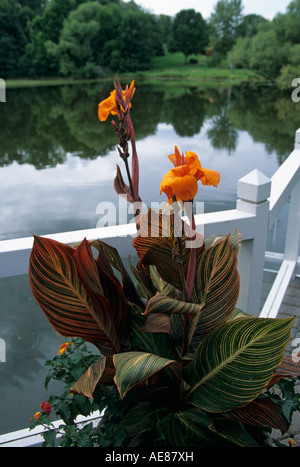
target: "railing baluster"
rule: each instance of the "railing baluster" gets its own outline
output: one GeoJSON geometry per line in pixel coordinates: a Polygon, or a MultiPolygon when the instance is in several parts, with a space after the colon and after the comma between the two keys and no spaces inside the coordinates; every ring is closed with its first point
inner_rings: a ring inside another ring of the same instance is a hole
{"type": "Polygon", "coordinates": [[[237,210],[244,211],[255,215],[256,219],[255,226],[255,233],[252,240],[243,241],[239,256],[240,290],[240,294],[237,306],[251,315],[258,316],[260,311],[260,306],[263,277],[264,261],[268,231],[269,211],[269,199],[271,188],[271,180],[263,174],[259,170],[255,170],[238,181],[238,193],[237,210]]]}

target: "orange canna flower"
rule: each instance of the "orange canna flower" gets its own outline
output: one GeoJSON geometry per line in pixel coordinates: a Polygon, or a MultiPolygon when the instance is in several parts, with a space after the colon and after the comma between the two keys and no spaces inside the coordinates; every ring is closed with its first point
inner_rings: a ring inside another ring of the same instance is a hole
{"type": "Polygon", "coordinates": [[[189,151],[187,151],[185,156],[179,152],[177,146],[175,146],[175,153],[168,156],[169,160],[173,163],[174,167],[163,178],[160,187],[160,193],[165,192],[171,205],[174,196],[176,200],[185,202],[190,201],[196,196],[198,189],[197,182],[200,180],[203,185],[212,185],[216,187],[218,186],[220,179],[220,173],[215,171],[203,168],[196,153],[189,151]]]}
{"type": "MultiPolygon", "coordinates": [[[[116,100],[116,90],[113,90],[108,98],[99,103],[98,108],[98,117],[100,121],[104,121],[108,118],[109,114],[113,115],[117,115],[116,100]]],[[[135,85],[135,81],[133,80],[130,85],[130,86],[128,90],[130,101],[132,98],[135,90],[134,85],[135,85]]],[[[122,91],[124,99],[125,99],[126,95],[126,90],[122,91]]],[[[131,103],[129,105],[131,108],[131,103]]]]}

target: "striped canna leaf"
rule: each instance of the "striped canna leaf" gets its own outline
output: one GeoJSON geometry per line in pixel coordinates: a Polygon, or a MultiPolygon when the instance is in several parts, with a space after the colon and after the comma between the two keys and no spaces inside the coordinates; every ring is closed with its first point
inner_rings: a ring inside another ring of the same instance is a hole
{"type": "Polygon", "coordinates": [[[70,389],[71,392],[83,395],[90,398],[93,398],[93,394],[97,385],[100,383],[106,385],[114,385],[113,379],[115,374],[115,370],[112,361],[112,356],[108,357],[104,357],[93,364],[78,380],[70,389]]]}
{"type": "Polygon", "coordinates": [[[281,364],[294,322],[294,318],[284,319],[270,319],[251,318],[240,320],[232,321],[220,326],[205,338],[198,348],[191,364],[185,370],[184,379],[192,386],[187,396],[187,401],[192,404],[209,412],[221,413],[247,405],[252,401],[266,388],[274,373],[281,364]]]}
{"type": "MultiPolygon", "coordinates": [[[[185,230],[185,225],[183,221],[179,219],[174,215],[159,214],[150,208],[148,214],[142,216],[139,225],[139,235],[132,241],[139,257],[138,268],[150,277],[149,268],[151,265],[155,266],[159,275],[165,282],[170,284],[177,289],[181,290],[182,286],[178,264],[174,259],[174,252],[178,253],[181,248],[178,242],[178,233],[182,232],[182,258],[185,277],[187,277],[190,253],[190,249],[185,247],[188,239],[184,234],[185,230]]],[[[204,242],[199,241],[200,246],[197,250],[197,258],[204,252],[204,242]]]]}
{"type": "MultiPolygon", "coordinates": [[[[237,255],[239,255],[238,254],[240,250],[242,238],[240,232],[236,229],[235,231],[230,234],[230,242],[231,246],[237,255]]],[[[214,235],[210,235],[205,238],[205,248],[207,249],[211,247],[213,245],[217,243],[221,240],[223,240],[228,236],[226,235],[219,235],[221,236],[214,235]]]]}
{"type": "Polygon", "coordinates": [[[95,247],[101,255],[102,261],[105,261],[106,265],[106,269],[115,280],[114,273],[112,267],[116,269],[121,275],[124,294],[128,297],[131,302],[143,307],[143,303],[140,298],[137,292],[136,288],[129,274],[129,273],[125,267],[117,249],[103,241],[99,240],[95,240],[90,242],[91,246],[95,247]]]}
{"type": "MultiPolygon", "coordinates": [[[[99,271],[94,259],[90,255],[90,250],[86,241],[76,250],[62,243],[42,237],[35,236],[29,263],[29,277],[32,293],[52,325],[60,334],[70,337],[78,337],[93,344],[105,355],[113,354],[121,348],[121,344],[125,334],[122,322],[127,319],[122,316],[118,323],[114,321],[110,303],[104,294],[104,289],[99,280],[99,271]]],[[[120,301],[117,309],[119,314],[125,313],[124,302],[120,301]]]]}
{"type": "Polygon", "coordinates": [[[191,324],[190,334],[192,334],[191,341],[191,347],[195,351],[202,340],[217,327],[228,321],[235,309],[239,293],[239,276],[237,268],[237,256],[231,245],[229,234],[225,238],[212,245],[200,258],[198,262],[196,273],[195,283],[192,297],[192,301],[201,307],[201,312],[196,315],[191,324]]]}
{"type": "Polygon", "coordinates": [[[94,258],[91,245],[85,238],[74,253],[74,256],[80,277],[94,306],[102,328],[106,336],[101,343],[103,355],[110,355],[113,348],[117,352],[128,349],[129,341],[128,310],[127,300],[125,296],[121,285],[115,276],[111,267],[101,247],[96,261],[94,258]]]}
{"type": "Polygon", "coordinates": [[[183,447],[195,445],[199,446],[208,444],[212,436],[211,430],[213,427],[213,423],[209,416],[202,410],[194,408],[187,408],[187,409],[175,412],[170,412],[162,419],[160,424],[163,432],[170,445],[170,446],[183,447]]]}
{"type": "Polygon", "coordinates": [[[127,392],[132,388],[140,383],[145,382],[148,378],[157,373],[167,366],[171,366],[174,371],[178,370],[176,361],[160,357],[160,356],[149,353],[132,351],[134,352],[126,352],[114,355],[113,360],[116,372],[114,380],[119,392],[121,398],[124,398],[127,392]]]}
{"type": "Polygon", "coordinates": [[[290,356],[285,356],[281,364],[277,369],[272,379],[269,384],[269,386],[271,386],[281,379],[283,378],[287,378],[300,377],[300,362],[299,357],[297,353],[295,353],[290,356]]]}
{"type": "Polygon", "coordinates": [[[285,420],[284,419],[278,404],[277,404],[269,398],[265,397],[261,397],[256,399],[245,406],[228,412],[224,413],[224,416],[231,419],[234,419],[246,425],[265,427],[269,427],[280,430],[283,432],[287,432],[288,428],[285,420]]]}

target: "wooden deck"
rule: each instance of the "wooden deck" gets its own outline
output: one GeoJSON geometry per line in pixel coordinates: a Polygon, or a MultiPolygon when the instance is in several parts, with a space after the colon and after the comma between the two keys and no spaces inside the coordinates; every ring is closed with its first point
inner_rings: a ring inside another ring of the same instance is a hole
{"type": "Polygon", "coordinates": [[[277,318],[286,318],[292,316],[296,317],[294,328],[292,329],[291,336],[291,340],[289,345],[287,348],[287,353],[290,354],[298,348],[300,352],[300,279],[298,276],[296,279],[292,280],[288,288],[286,293],[277,318]]]}
{"type": "MultiPolygon", "coordinates": [[[[298,348],[300,353],[300,276],[295,278],[295,279],[291,281],[286,292],[277,317],[280,318],[285,318],[293,316],[297,317],[296,318],[295,323],[291,333],[291,338],[290,343],[287,348],[287,354],[289,355],[298,348]],[[295,339],[299,339],[297,342],[295,339]]],[[[262,301],[264,301],[275,277],[276,276],[270,273],[265,273],[264,283],[263,286],[262,301]]]]}

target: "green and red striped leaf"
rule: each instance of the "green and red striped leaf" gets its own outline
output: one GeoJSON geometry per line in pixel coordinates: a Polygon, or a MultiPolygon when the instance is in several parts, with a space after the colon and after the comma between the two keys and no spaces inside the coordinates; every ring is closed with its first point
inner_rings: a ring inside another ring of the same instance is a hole
{"type": "Polygon", "coordinates": [[[269,384],[269,386],[271,386],[281,379],[284,378],[288,378],[299,377],[300,375],[300,362],[299,357],[297,354],[293,354],[290,356],[284,357],[284,358],[281,364],[277,369],[272,379],[269,384]]]}
{"type": "Polygon", "coordinates": [[[70,337],[80,337],[84,340],[90,342],[100,348],[99,342],[103,337],[103,331],[91,301],[84,287],[79,275],[74,257],[74,250],[70,247],[59,242],[46,238],[35,236],[29,264],[29,279],[33,295],[41,307],[51,324],[60,334],[70,337]]]}
{"type": "Polygon", "coordinates": [[[108,357],[105,357],[99,360],[92,365],[79,379],[70,389],[71,392],[83,395],[90,398],[93,398],[93,394],[98,384],[110,385],[114,385],[114,379],[115,371],[112,360],[112,356],[108,357]]]}
{"type": "Polygon", "coordinates": [[[160,357],[151,353],[139,352],[126,352],[114,355],[113,359],[116,372],[114,379],[121,398],[124,398],[128,391],[135,386],[145,381],[153,375],[157,373],[167,366],[178,366],[176,361],[160,357]]]}
{"type": "Polygon", "coordinates": [[[280,430],[283,432],[287,432],[288,428],[285,420],[278,405],[273,401],[269,398],[258,398],[243,407],[241,407],[232,411],[224,413],[224,416],[228,418],[234,419],[246,425],[265,427],[269,427],[280,430]]]}
{"type": "MultiPolygon", "coordinates": [[[[169,215],[165,214],[159,214],[150,208],[148,214],[141,216],[139,224],[139,235],[134,239],[133,244],[139,257],[138,269],[149,275],[149,266],[155,266],[159,275],[165,282],[170,284],[178,290],[182,289],[179,265],[174,259],[174,252],[180,253],[181,249],[178,240],[178,236],[181,231],[182,235],[182,259],[185,278],[187,275],[191,248],[186,248],[186,243],[189,239],[185,235],[187,228],[182,220],[177,218],[174,214],[169,215]]],[[[197,249],[197,258],[204,252],[204,243],[200,242],[201,246],[197,249]]]]}
{"type": "Polygon", "coordinates": [[[114,291],[115,300],[114,304],[115,308],[113,313],[111,301],[104,294],[108,292],[109,285],[108,274],[102,276],[102,283],[100,281],[98,264],[93,257],[90,246],[86,240],[82,242],[76,250],[66,245],[48,238],[35,236],[33,248],[31,252],[29,266],[29,277],[32,293],[52,325],[60,334],[70,337],[79,337],[95,345],[105,355],[110,355],[121,349],[121,342],[128,340],[125,327],[126,319],[126,304],[120,293],[116,293],[112,282],[109,289],[114,291]]]}
{"type": "Polygon", "coordinates": [[[240,320],[232,321],[220,326],[212,332],[203,340],[195,354],[193,361],[184,371],[184,379],[190,384],[191,388],[187,397],[188,402],[209,412],[221,413],[244,406],[256,399],[268,385],[276,370],[280,365],[283,359],[285,349],[290,339],[290,333],[294,323],[294,318],[284,319],[270,319],[251,318],[240,320]]]}
{"type": "Polygon", "coordinates": [[[238,421],[227,419],[224,417],[216,417],[213,419],[214,425],[214,431],[219,437],[231,442],[235,445],[242,447],[259,447],[258,443],[247,431],[244,425],[238,421]]]}
{"type": "Polygon", "coordinates": [[[158,417],[161,413],[168,412],[170,409],[158,408],[154,406],[153,402],[140,402],[126,413],[122,418],[121,422],[118,426],[118,429],[125,431],[128,436],[132,437],[136,437],[145,432],[155,430],[158,421],[158,417]]]}
{"type": "Polygon", "coordinates": [[[178,314],[194,316],[198,314],[201,310],[201,306],[195,303],[187,302],[175,299],[157,292],[155,296],[148,301],[144,315],[151,313],[163,313],[171,315],[172,314],[178,314]]]}
{"type": "Polygon", "coordinates": [[[128,348],[129,338],[128,319],[128,310],[127,301],[122,288],[119,282],[115,277],[111,268],[101,248],[100,248],[97,260],[94,259],[91,245],[85,238],[74,252],[74,256],[80,277],[91,300],[101,323],[101,326],[106,336],[102,341],[101,345],[103,355],[109,355],[128,348]]]}
{"type": "Polygon", "coordinates": [[[147,332],[164,332],[169,333],[171,341],[173,342],[179,355],[183,356],[189,348],[191,340],[193,336],[193,321],[200,314],[202,307],[198,304],[174,299],[159,293],[157,293],[154,297],[149,300],[146,309],[144,313],[148,318],[143,330],[147,332]]]}
{"type": "Polygon", "coordinates": [[[229,235],[215,243],[202,255],[198,261],[194,288],[192,296],[192,302],[197,303],[201,310],[193,320],[190,331],[193,335],[191,339],[191,346],[193,350],[196,350],[201,341],[216,328],[228,321],[235,309],[239,293],[239,276],[237,268],[237,256],[231,245],[229,235]]]}
{"type": "MultiPolygon", "coordinates": [[[[240,232],[236,229],[235,231],[230,234],[230,242],[231,246],[237,255],[239,255],[238,254],[240,250],[242,238],[240,232]]],[[[220,241],[225,239],[228,235],[222,235],[218,236],[216,235],[212,235],[205,238],[205,248],[207,249],[209,248],[220,241]]]]}
{"type": "Polygon", "coordinates": [[[101,256],[102,260],[106,265],[105,269],[109,272],[112,277],[115,278],[114,273],[112,267],[116,269],[121,275],[124,294],[128,297],[131,302],[136,304],[140,306],[144,306],[138,294],[135,286],[129,274],[129,273],[125,267],[117,249],[113,247],[105,242],[100,240],[95,240],[90,242],[92,246],[96,248],[101,256]]]}
{"type": "Polygon", "coordinates": [[[199,446],[208,444],[212,436],[210,429],[213,427],[213,422],[205,412],[199,409],[193,408],[188,409],[174,412],[169,412],[161,421],[160,426],[170,446],[177,447],[183,447],[195,445],[199,446]]]}

